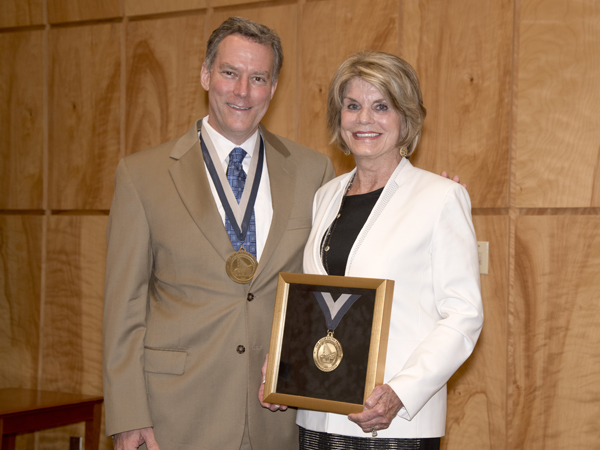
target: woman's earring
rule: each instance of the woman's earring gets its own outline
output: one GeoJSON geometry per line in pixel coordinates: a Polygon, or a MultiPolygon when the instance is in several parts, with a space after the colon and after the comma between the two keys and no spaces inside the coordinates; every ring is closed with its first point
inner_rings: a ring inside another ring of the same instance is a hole
{"type": "Polygon", "coordinates": [[[351,151],[350,153],[350,150],[347,149],[342,152],[347,156],[350,155],[351,151]]]}
{"type": "Polygon", "coordinates": [[[407,157],[408,153],[407,149],[404,145],[402,148],[401,146],[399,153],[401,157],[407,157]]]}

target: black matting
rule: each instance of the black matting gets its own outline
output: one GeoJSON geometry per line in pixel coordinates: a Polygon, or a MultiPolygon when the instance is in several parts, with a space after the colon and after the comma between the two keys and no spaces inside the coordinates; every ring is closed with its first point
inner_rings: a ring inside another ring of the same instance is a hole
{"type": "Polygon", "coordinates": [[[290,284],[289,289],[276,392],[286,394],[358,404],[363,404],[375,300],[376,289],[321,286],[301,284],[290,284]],[[342,344],[343,358],[339,366],[331,372],[323,372],[316,367],[313,358],[314,347],[318,340],[328,335],[325,317],[312,291],[330,292],[334,301],[342,294],[356,294],[361,296],[344,316],[334,332],[334,337],[342,344]]]}

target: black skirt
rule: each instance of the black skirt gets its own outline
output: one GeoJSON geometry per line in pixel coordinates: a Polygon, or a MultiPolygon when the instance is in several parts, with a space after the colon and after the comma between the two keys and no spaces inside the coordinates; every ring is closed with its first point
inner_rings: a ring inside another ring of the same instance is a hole
{"type": "Polygon", "coordinates": [[[404,439],[374,438],[346,436],[312,431],[299,426],[299,446],[300,450],[399,450],[439,450],[441,438],[404,439]]]}

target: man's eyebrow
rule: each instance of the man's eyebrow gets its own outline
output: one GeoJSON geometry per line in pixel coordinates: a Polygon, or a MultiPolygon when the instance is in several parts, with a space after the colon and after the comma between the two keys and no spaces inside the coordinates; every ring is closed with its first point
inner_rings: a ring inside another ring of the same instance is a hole
{"type": "MultiPolygon", "coordinates": [[[[228,63],[223,63],[219,66],[219,70],[221,70],[238,71],[239,69],[235,66],[228,63]]],[[[254,71],[251,76],[262,76],[270,80],[271,76],[271,75],[270,71],[254,71]]]]}
{"type": "Polygon", "coordinates": [[[237,70],[237,67],[234,66],[230,64],[226,63],[222,63],[219,67],[220,70],[237,70]]]}

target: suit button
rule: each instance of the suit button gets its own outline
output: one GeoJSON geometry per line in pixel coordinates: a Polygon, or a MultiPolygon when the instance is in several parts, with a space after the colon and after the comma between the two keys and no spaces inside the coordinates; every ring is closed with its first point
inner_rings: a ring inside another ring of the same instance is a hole
{"type": "Polygon", "coordinates": [[[245,351],[245,347],[242,345],[238,345],[237,350],[237,351],[239,354],[243,354],[245,351]]]}
{"type": "Polygon", "coordinates": [[[254,294],[250,293],[248,293],[247,297],[247,301],[252,301],[254,298],[254,294]]]}

